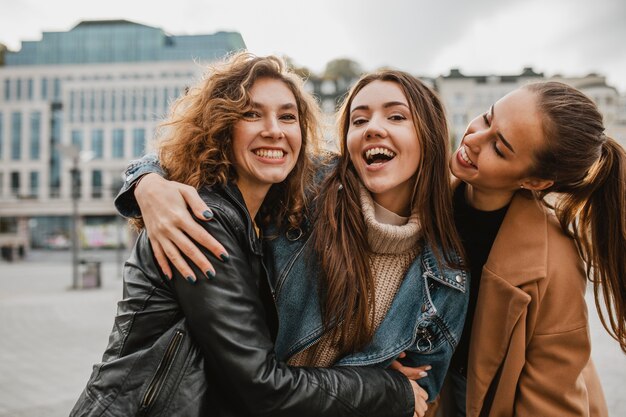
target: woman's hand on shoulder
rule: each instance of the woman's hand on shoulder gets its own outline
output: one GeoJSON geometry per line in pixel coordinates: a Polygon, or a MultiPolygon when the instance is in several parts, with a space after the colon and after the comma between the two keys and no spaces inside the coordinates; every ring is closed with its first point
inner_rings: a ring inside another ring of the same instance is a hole
{"type": "Polygon", "coordinates": [[[156,259],[163,273],[171,279],[173,275],[168,260],[185,277],[191,277],[196,280],[195,274],[182,255],[183,253],[202,271],[209,275],[215,275],[215,270],[210,262],[192,241],[192,239],[205,247],[219,259],[228,256],[223,246],[216,240],[199,224],[193,219],[188,206],[196,217],[205,221],[211,221],[213,213],[199,195],[196,189],[188,185],[164,179],[158,174],[150,173],[141,178],[135,187],[134,194],[141,211],[144,224],[156,259]]]}

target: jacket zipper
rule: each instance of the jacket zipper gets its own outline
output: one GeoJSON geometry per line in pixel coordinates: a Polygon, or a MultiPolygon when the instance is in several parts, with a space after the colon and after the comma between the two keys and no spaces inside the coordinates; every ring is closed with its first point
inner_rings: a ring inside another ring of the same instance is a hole
{"type": "Polygon", "coordinates": [[[182,342],[184,334],[181,330],[177,330],[167,347],[164,355],[152,380],[149,385],[141,403],[141,409],[147,409],[152,405],[157,397],[161,389],[182,342]]]}

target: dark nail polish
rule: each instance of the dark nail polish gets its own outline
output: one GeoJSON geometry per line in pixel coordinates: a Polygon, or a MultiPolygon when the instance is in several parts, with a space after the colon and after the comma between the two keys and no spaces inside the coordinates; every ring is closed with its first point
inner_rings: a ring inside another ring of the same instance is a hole
{"type": "Polygon", "coordinates": [[[229,261],[230,258],[228,254],[227,253],[223,253],[219,255],[221,256],[220,257],[223,262],[225,262],[229,261]]]}
{"type": "Polygon", "coordinates": [[[186,278],[191,284],[195,284],[195,279],[191,276],[187,276],[186,278]]]}
{"type": "Polygon", "coordinates": [[[214,216],[212,211],[210,210],[206,210],[203,212],[203,216],[204,216],[206,220],[211,220],[213,217],[214,216]]]}
{"type": "Polygon", "coordinates": [[[208,279],[212,279],[215,278],[215,272],[211,270],[207,270],[206,273],[206,275],[208,279]]]}

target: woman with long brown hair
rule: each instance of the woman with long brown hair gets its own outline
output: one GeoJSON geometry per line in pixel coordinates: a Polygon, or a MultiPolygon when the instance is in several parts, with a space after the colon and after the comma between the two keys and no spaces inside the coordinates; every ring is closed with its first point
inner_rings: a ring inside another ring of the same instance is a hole
{"type": "MultiPolygon", "coordinates": [[[[388,366],[402,354],[405,366],[432,366],[429,377],[419,381],[432,399],[437,395],[461,333],[467,304],[468,275],[461,267],[460,248],[453,224],[451,191],[447,166],[449,147],[445,114],[440,101],[433,91],[415,77],[400,71],[387,70],[363,76],[350,91],[340,111],[339,129],[341,152],[319,168],[318,178],[324,178],[303,222],[295,229],[271,223],[265,230],[270,273],[280,322],[275,351],[279,358],[299,366],[388,366]]],[[[135,190],[147,221],[156,224],[168,219],[153,213],[168,203],[171,210],[186,206],[182,202],[175,203],[180,185],[147,175],[135,190]]],[[[206,238],[188,229],[185,233],[198,241],[206,238]]],[[[138,175],[142,166],[134,164],[127,174],[138,175]]],[[[175,268],[185,270],[185,266],[173,259],[175,268]]],[[[424,374],[427,368],[419,368],[418,373],[424,374]]],[[[127,191],[121,198],[133,197],[127,191]]]]}
{"type": "Polygon", "coordinates": [[[194,271],[194,276],[176,271],[173,278],[158,267],[147,233],[142,232],[124,269],[124,299],[119,302],[115,323],[102,362],[96,365],[88,383],[72,412],[71,416],[235,416],[258,415],[287,416],[349,416],[353,415],[422,416],[426,408],[426,395],[414,382],[395,370],[356,368],[333,369],[291,368],[277,360],[272,348],[277,326],[276,313],[264,265],[258,231],[265,221],[291,228],[300,224],[306,200],[305,192],[312,153],[309,148],[316,138],[316,103],[304,90],[298,77],[286,70],[280,59],[240,53],[213,67],[206,78],[176,103],[158,146],[160,159],[172,178],[198,190],[212,221],[198,222],[199,227],[218,238],[227,252],[213,267],[194,271]]]}
{"type": "Polygon", "coordinates": [[[470,306],[464,332],[452,363],[449,377],[452,396],[442,402],[445,416],[607,416],[602,391],[590,355],[591,348],[585,299],[586,276],[593,282],[596,304],[606,329],[626,352],[626,173],[626,152],[617,142],[605,135],[602,116],[591,99],[572,87],[557,82],[541,82],[524,86],[505,96],[470,123],[450,163],[451,171],[458,180],[455,193],[455,218],[466,252],[472,278],[470,306]]]}

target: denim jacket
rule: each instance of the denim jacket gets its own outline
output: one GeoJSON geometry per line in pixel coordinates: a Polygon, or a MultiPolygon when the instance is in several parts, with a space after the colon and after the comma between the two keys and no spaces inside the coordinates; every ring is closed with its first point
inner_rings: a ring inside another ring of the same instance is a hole
{"type": "MultiPolygon", "coordinates": [[[[373,340],[360,351],[344,356],[334,366],[374,366],[387,367],[401,352],[407,352],[407,357],[401,361],[408,366],[432,365],[428,377],[417,382],[428,392],[430,399],[434,399],[440,390],[454,350],[460,340],[469,298],[469,272],[439,265],[432,248],[426,245],[411,264],[386,316],[376,331],[373,340]]],[[[266,242],[265,256],[279,317],[279,329],[275,346],[277,357],[281,360],[286,360],[318,341],[324,332],[318,294],[318,273],[320,269],[311,253],[312,240],[306,230],[302,234],[284,233],[266,242]]],[[[459,263],[461,258],[454,257],[459,263]]]]}
{"type": "MultiPolygon", "coordinates": [[[[406,352],[408,356],[401,361],[409,366],[432,365],[427,377],[417,381],[428,393],[431,401],[438,395],[455,349],[461,336],[469,299],[469,272],[438,264],[432,247],[425,246],[412,262],[385,318],[376,331],[373,339],[363,350],[341,358],[334,366],[370,366],[387,367],[401,352],[406,352]]],[[[266,231],[265,236],[276,236],[265,241],[265,257],[279,317],[279,328],[275,348],[278,359],[284,361],[315,343],[323,333],[322,319],[318,293],[318,277],[319,265],[315,264],[307,249],[311,246],[309,228],[304,224],[301,233],[285,232],[270,229],[266,231]]],[[[149,155],[140,160],[133,161],[126,171],[126,182],[115,202],[117,208],[123,216],[139,215],[139,210],[130,190],[137,177],[150,172],[163,173],[155,156],[149,155]]],[[[461,258],[454,254],[450,257],[461,264],[461,258]]]]}

